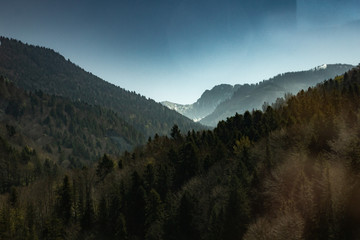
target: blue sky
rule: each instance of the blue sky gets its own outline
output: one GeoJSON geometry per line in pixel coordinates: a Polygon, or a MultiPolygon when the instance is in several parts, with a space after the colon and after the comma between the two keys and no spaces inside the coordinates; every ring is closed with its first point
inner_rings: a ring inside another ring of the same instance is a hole
{"type": "Polygon", "coordinates": [[[360,60],[360,0],[254,0],[250,1],[240,0],[122,0],[118,1],[70,0],[13,0],[1,3],[0,12],[0,35],[15,38],[28,43],[52,48],[86,70],[106,80],[126,89],[137,92],[158,101],[168,100],[179,103],[194,103],[205,90],[222,83],[236,84],[255,83],[283,72],[308,69],[324,63],[343,63],[358,64],[360,60]]]}

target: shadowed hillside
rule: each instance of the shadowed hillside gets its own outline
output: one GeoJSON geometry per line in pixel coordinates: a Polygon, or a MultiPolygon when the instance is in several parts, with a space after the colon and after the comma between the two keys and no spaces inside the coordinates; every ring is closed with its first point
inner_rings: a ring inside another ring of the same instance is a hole
{"type": "Polygon", "coordinates": [[[288,98],[283,102],[266,108],[264,112],[257,110],[236,115],[218,123],[214,130],[182,132],[176,124],[172,127],[170,136],[155,136],[144,146],[118,156],[103,155],[96,165],[80,169],[66,170],[61,167],[56,168],[36,155],[32,149],[17,150],[2,137],[0,142],[1,160],[1,172],[5,185],[0,200],[0,235],[2,239],[54,239],[58,238],[79,239],[227,239],[359,239],[360,211],[359,207],[360,135],[360,66],[351,71],[288,98]],[[6,176],[13,171],[21,173],[21,177],[9,182],[6,176]],[[26,167],[24,161],[37,163],[36,168],[26,167]]]}
{"type": "Polygon", "coordinates": [[[195,123],[178,113],[169,109],[154,101],[138,94],[123,89],[107,82],[85,71],[51,49],[24,44],[19,41],[7,39],[1,36],[0,57],[0,73],[12,81],[18,86],[31,91],[40,90],[49,94],[53,94],[69,98],[73,100],[86,102],[92,105],[97,105],[112,109],[122,118],[145,136],[151,136],[156,133],[161,134],[167,134],[172,125],[177,124],[183,129],[201,129],[201,125],[195,123]]]}
{"type": "Polygon", "coordinates": [[[27,92],[17,87],[7,79],[0,77],[0,131],[2,136],[5,140],[21,149],[26,146],[35,149],[37,153],[66,168],[80,167],[92,163],[105,153],[116,154],[132,149],[145,141],[145,137],[130,125],[123,120],[114,111],[95,106],[91,106],[82,102],[73,102],[62,97],[51,96],[43,93],[43,91],[27,92]]]}

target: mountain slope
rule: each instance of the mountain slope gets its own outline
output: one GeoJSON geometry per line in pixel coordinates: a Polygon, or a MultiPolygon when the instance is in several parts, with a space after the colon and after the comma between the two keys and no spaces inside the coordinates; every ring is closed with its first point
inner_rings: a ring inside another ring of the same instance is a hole
{"type": "Polygon", "coordinates": [[[360,151],[360,66],[340,76],[326,81],[288,98],[285,102],[274,107],[268,106],[264,112],[258,110],[236,115],[220,122],[213,131],[190,132],[185,135],[179,134],[178,129],[173,128],[171,137],[157,137],[130,153],[126,153],[115,159],[106,155],[102,157],[97,165],[86,168],[54,172],[47,162],[37,164],[44,173],[24,167],[24,162],[36,163],[36,153],[25,147],[21,153],[12,149],[0,138],[0,176],[0,220],[0,235],[2,239],[56,239],[59,235],[72,239],[168,239],[172,240],[191,239],[245,239],[359,239],[360,209],[360,151]],[[32,181],[28,182],[29,175],[32,181]]]}
{"type": "Polygon", "coordinates": [[[354,66],[342,64],[331,64],[327,65],[323,65],[307,71],[284,73],[286,74],[280,74],[268,80],[255,84],[250,85],[246,84],[237,88],[232,97],[219,104],[213,112],[201,120],[200,123],[210,126],[215,126],[220,120],[224,120],[228,117],[233,116],[236,112],[241,113],[245,112],[246,110],[261,109],[264,103],[274,103],[276,99],[282,97],[288,93],[296,93],[302,89],[307,89],[307,88],[325,80],[336,76],[342,74],[352,68],[354,66]]]}
{"type": "Polygon", "coordinates": [[[172,109],[195,121],[199,121],[206,116],[213,112],[218,105],[222,102],[230,98],[233,94],[241,85],[237,85],[233,86],[228,84],[222,84],[214,87],[210,90],[206,90],[196,102],[192,104],[187,105],[183,105],[170,102],[166,101],[161,103],[164,105],[171,109],[172,109]]]}
{"type": "Polygon", "coordinates": [[[156,133],[161,134],[167,134],[172,126],[176,123],[182,130],[200,129],[201,125],[195,123],[176,112],[171,110],[152,100],[148,99],[133,92],[128,91],[109,83],[85,71],[54,51],[43,47],[37,47],[21,43],[20,41],[10,40],[1,36],[0,55],[0,73],[13,81],[20,87],[30,91],[41,90],[46,93],[67,97],[73,100],[86,102],[93,105],[97,105],[109,108],[116,112],[129,124],[133,126],[146,136],[151,136],[156,133]]]}
{"type": "Polygon", "coordinates": [[[87,165],[97,160],[103,153],[119,154],[126,150],[130,151],[136,146],[144,142],[145,137],[135,129],[123,120],[114,111],[95,106],[91,106],[82,102],[73,102],[62,97],[50,96],[40,91],[33,93],[28,93],[17,87],[12,83],[0,76],[0,137],[15,146],[21,148],[27,146],[58,164],[62,164],[67,167],[78,167],[84,164],[87,165]]]}

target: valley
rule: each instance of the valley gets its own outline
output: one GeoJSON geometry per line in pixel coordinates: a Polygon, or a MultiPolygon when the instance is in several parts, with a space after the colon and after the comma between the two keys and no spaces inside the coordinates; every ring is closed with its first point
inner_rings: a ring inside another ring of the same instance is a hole
{"type": "Polygon", "coordinates": [[[359,182],[360,164],[360,67],[344,64],[327,64],[305,71],[284,73],[255,84],[221,84],[205,91],[194,104],[184,105],[168,102],[158,103],[133,91],[129,91],[109,83],[84,70],[51,49],[25,44],[17,40],[1,37],[0,54],[0,239],[172,239],[225,239],[357,239],[360,235],[359,182]]]}

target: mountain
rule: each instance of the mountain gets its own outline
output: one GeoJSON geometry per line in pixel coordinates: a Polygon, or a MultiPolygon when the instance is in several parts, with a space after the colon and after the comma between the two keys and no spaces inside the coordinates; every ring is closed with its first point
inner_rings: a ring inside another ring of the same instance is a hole
{"type": "Polygon", "coordinates": [[[233,86],[228,84],[222,84],[214,87],[210,90],[206,90],[196,102],[192,104],[184,105],[174,103],[165,101],[161,103],[169,108],[170,108],[195,121],[199,121],[214,111],[217,106],[222,102],[230,98],[233,94],[241,85],[237,85],[233,86]]]}
{"type": "Polygon", "coordinates": [[[25,148],[33,149],[40,155],[52,160],[53,162],[66,167],[77,167],[89,164],[98,160],[99,157],[105,153],[118,154],[126,150],[131,151],[133,147],[141,144],[146,140],[144,136],[133,127],[120,118],[116,112],[96,106],[92,106],[82,102],[73,102],[60,96],[52,96],[45,94],[41,91],[27,92],[17,87],[8,80],[0,76],[0,137],[17,148],[25,148]]]}
{"type": "MultiPolygon", "coordinates": [[[[13,141],[7,143],[0,130],[0,239],[165,239],[175,240],[216,239],[360,239],[360,206],[360,178],[360,65],[346,73],[290,96],[282,103],[267,107],[264,111],[256,110],[234,115],[220,122],[213,130],[192,131],[182,135],[174,125],[170,136],[158,136],[132,151],[119,156],[103,155],[96,164],[81,168],[66,169],[61,165],[57,167],[35,151],[26,146],[22,148],[14,147],[13,141]]],[[[10,114],[20,117],[22,112],[7,108],[10,114]]],[[[6,92],[1,95],[15,96],[6,92]]],[[[9,127],[8,134],[14,132],[9,127]]]]}
{"type": "Polygon", "coordinates": [[[290,72],[278,75],[268,80],[265,80],[257,84],[246,84],[238,86],[232,96],[219,104],[213,112],[200,120],[200,123],[209,126],[216,126],[218,122],[232,116],[236,113],[243,113],[247,110],[258,109],[262,109],[263,105],[274,103],[278,99],[289,93],[292,94],[296,93],[301,90],[315,85],[325,80],[342,74],[352,68],[354,66],[343,64],[325,64],[306,71],[294,72],[290,72]]]}
{"type": "Polygon", "coordinates": [[[123,89],[107,82],[82,69],[51,49],[25,44],[19,41],[10,39],[4,37],[0,37],[0,74],[14,82],[17,86],[30,91],[40,90],[48,94],[66,97],[76,101],[81,101],[93,105],[97,105],[108,108],[118,113],[121,118],[145,136],[152,136],[156,134],[168,134],[172,126],[176,123],[183,131],[202,129],[201,125],[194,122],[175,111],[170,110],[159,103],[138,94],[123,89]]]}

